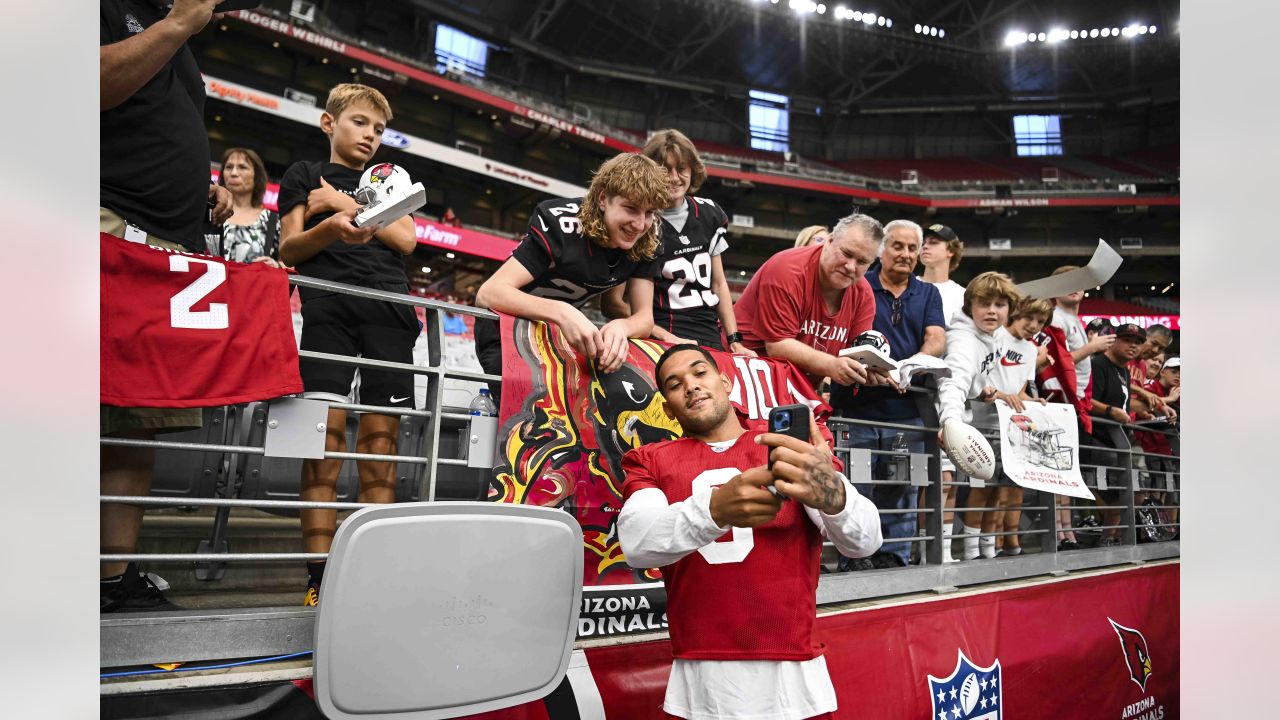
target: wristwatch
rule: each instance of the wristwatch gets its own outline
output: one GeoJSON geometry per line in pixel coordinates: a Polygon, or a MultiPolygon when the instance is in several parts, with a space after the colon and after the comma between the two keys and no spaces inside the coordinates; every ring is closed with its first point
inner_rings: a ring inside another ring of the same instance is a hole
{"type": "Polygon", "coordinates": [[[729,345],[736,343],[741,343],[743,340],[742,336],[740,332],[733,332],[735,333],[728,334],[726,338],[729,345]]]}

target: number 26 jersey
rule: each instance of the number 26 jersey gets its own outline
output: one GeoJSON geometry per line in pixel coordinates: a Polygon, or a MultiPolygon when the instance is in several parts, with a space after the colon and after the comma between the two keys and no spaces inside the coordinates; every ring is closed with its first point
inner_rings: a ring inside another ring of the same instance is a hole
{"type": "Polygon", "coordinates": [[[564,301],[579,308],[590,299],[634,277],[649,279],[655,274],[656,260],[630,260],[624,250],[601,247],[582,234],[578,212],[583,198],[560,198],[539,203],[531,217],[528,231],[512,255],[534,278],[520,290],[535,296],[564,301]]]}
{"type": "Polygon", "coordinates": [[[662,220],[662,250],[654,274],[654,324],[675,335],[717,349],[723,349],[717,311],[719,300],[712,287],[712,258],[727,250],[726,232],[729,220],[723,210],[709,199],[685,196],[687,214],[683,228],[675,228],[666,218],[662,220]]]}

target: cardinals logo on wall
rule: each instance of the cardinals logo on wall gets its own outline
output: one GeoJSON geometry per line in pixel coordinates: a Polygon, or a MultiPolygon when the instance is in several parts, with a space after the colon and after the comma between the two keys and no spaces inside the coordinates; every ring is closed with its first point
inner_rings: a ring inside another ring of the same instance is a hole
{"type": "Polygon", "coordinates": [[[938,720],[1002,720],[1002,695],[1003,683],[1000,663],[998,658],[989,667],[978,667],[958,649],[958,657],[955,669],[945,679],[928,675],[933,715],[938,720]]]}
{"type": "Polygon", "coordinates": [[[1145,692],[1147,683],[1153,671],[1147,641],[1140,631],[1123,626],[1108,617],[1108,620],[1119,637],[1125,660],[1130,672],[1131,679],[1145,692]]]}

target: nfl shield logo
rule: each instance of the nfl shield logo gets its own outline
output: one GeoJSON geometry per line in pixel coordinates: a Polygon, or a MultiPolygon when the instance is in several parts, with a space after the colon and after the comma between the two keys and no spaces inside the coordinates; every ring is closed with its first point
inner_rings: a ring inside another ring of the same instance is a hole
{"type": "Polygon", "coordinates": [[[986,668],[977,666],[968,659],[960,649],[955,669],[945,678],[928,677],[933,713],[932,717],[938,720],[1002,720],[1002,679],[999,659],[986,668]]]}

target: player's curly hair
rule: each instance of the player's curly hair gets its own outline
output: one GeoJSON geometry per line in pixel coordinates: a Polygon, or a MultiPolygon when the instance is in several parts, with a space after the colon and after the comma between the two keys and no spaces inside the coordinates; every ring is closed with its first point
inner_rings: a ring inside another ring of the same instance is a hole
{"type": "Polygon", "coordinates": [[[993,271],[988,271],[980,274],[971,280],[965,289],[963,301],[963,313],[972,317],[971,308],[976,301],[990,302],[1002,298],[1006,300],[1011,310],[1016,306],[1023,296],[1008,275],[993,271]]]}
{"type": "MultiPolygon", "coordinates": [[[[652,160],[639,153],[622,153],[604,162],[595,172],[578,214],[583,235],[599,246],[608,247],[609,237],[600,200],[601,195],[607,198],[620,196],[655,212],[665,208],[669,200],[669,184],[664,170],[652,160]]],[[[660,223],[655,220],[652,225],[627,252],[627,258],[633,261],[654,259],[660,248],[660,223]]]]}
{"type": "Polygon", "coordinates": [[[664,166],[668,156],[673,155],[678,163],[686,166],[690,172],[690,185],[687,193],[691,194],[697,191],[705,181],[707,177],[705,166],[701,160],[698,152],[691,140],[680,131],[673,129],[663,129],[655,132],[646,143],[642,151],[645,156],[664,166]]]}

